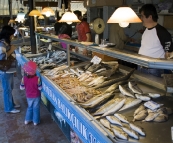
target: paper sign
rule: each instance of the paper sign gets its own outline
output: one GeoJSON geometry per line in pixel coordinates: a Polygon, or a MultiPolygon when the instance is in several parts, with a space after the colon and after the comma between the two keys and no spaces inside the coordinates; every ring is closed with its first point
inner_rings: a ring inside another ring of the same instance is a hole
{"type": "Polygon", "coordinates": [[[147,101],[149,102],[144,103],[144,106],[152,110],[155,110],[160,107],[160,104],[157,103],[152,101],[147,101]]]}
{"type": "Polygon", "coordinates": [[[96,56],[94,56],[91,61],[93,64],[99,64],[100,63],[102,59],[96,56]]]}

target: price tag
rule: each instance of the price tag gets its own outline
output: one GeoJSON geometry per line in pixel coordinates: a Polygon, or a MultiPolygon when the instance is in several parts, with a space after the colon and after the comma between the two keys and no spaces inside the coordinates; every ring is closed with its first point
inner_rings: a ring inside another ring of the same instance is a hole
{"type": "Polygon", "coordinates": [[[91,61],[93,64],[99,64],[100,63],[102,59],[96,56],[94,56],[91,61]]]}
{"type": "Polygon", "coordinates": [[[155,110],[161,106],[161,105],[157,103],[152,101],[147,101],[149,102],[144,103],[144,106],[152,110],[155,110]]]}

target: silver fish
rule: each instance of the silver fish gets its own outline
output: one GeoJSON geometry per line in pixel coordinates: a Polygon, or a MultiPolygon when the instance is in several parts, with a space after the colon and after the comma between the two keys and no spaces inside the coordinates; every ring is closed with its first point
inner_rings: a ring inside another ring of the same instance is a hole
{"type": "Polygon", "coordinates": [[[164,122],[168,120],[168,115],[162,114],[160,114],[160,115],[156,117],[153,121],[158,122],[164,122]]]}
{"type": "Polygon", "coordinates": [[[105,127],[109,129],[111,129],[110,122],[108,120],[104,119],[100,119],[100,123],[105,127]]]}
{"type": "Polygon", "coordinates": [[[83,73],[85,72],[80,68],[78,67],[77,69],[78,73],[82,74],[83,73]]]}
{"type": "Polygon", "coordinates": [[[77,75],[79,78],[80,74],[73,69],[70,68],[70,71],[77,75]]]}
{"type": "Polygon", "coordinates": [[[114,105],[109,111],[105,112],[102,116],[105,116],[113,114],[121,108],[124,104],[126,99],[122,99],[120,102],[115,105],[114,103],[114,105]]]}
{"type": "Polygon", "coordinates": [[[119,89],[122,94],[127,96],[135,98],[133,93],[132,93],[127,89],[121,85],[119,85],[119,89]]]}
{"type": "Polygon", "coordinates": [[[121,81],[112,85],[107,89],[106,90],[104,93],[111,92],[118,88],[120,84],[121,85],[126,84],[128,82],[126,81],[121,81]]]}
{"type": "Polygon", "coordinates": [[[133,93],[142,94],[143,92],[137,85],[136,83],[135,85],[130,81],[128,82],[128,86],[132,91],[133,93]]]}
{"type": "Polygon", "coordinates": [[[173,113],[173,109],[171,108],[166,107],[167,113],[169,115],[173,113]]]}
{"type": "Polygon", "coordinates": [[[135,94],[136,98],[141,99],[143,101],[147,101],[151,100],[151,98],[147,96],[140,94],[135,94]]]}
{"type": "Polygon", "coordinates": [[[111,128],[115,136],[121,139],[128,140],[128,136],[121,128],[121,130],[116,128],[114,125],[114,127],[110,126],[113,128],[111,128]]]}
{"type": "Polygon", "coordinates": [[[129,123],[129,122],[125,116],[121,114],[116,113],[116,114],[113,115],[121,121],[125,123],[129,123]]]}
{"type": "Polygon", "coordinates": [[[122,126],[122,130],[130,136],[136,139],[140,139],[139,138],[138,134],[129,128],[123,127],[122,126]]]}
{"type": "Polygon", "coordinates": [[[103,83],[104,82],[106,78],[103,76],[101,76],[94,79],[94,80],[89,83],[88,82],[88,86],[92,86],[103,83]]]}
{"type": "Polygon", "coordinates": [[[132,107],[136,105],[137,105],[143,101],[139,99],[134,99],[134,100],[124,105],[119,111],[123,111],[124,110],[132,107]]]}
{"type": "Polygon", "coordinates": [[[144,118],[146,119],[142,121],[148,121],[146,122],[152,121],[160,114],[156,112],[157,113],[153,112],[150,112],[146,118],[144,118]]]}
{"type": "Polygon", "coordinates": [[[113,104],[117,104],[121,99],[117,98],[115,99],[113,99],[109,101],[100,107],[101,108],[97,110],[93,115],[98,115],[103,114],[108,111],[110,110],[108,109],[110,109],[115,105],[113,104]]]}
{"type": "Polygon", "coordinates": [[[94,73],[98,73],[102,71],[106,71],[106,68],[102,68],[98,70],[94,73]]]}
{"type": "Polygon", "coordinates": [[[106,118],[110,123],[120,125],[118,126],[122,126],[121,121],[117,118],[114,116],[106,116],[106,118]]]}
{"type": "Polygon", "coordinates": [[[134,115],[135,116],[136,115],[141,111],[145,109],[145,106],[143,104],[141,105],[135,110],[134,115]]]}
{"type": "Polygon", "coordinates": [[[152,98],[156,98],[160,97],[160,94],[154,93],[148,93],[148,95],[152,98]]]}
{"type": "Polygon", "coordinates": [[[146,118],[148,114],[147,110],[143,110],[141,111],[136,115],[134,117],[133,121],[139,120],[138,121],[142,120],[146,118]]]}
{"type": "Polygon", "coordinates": [[[131,123],[129,124],[131,128],[132,129],[138,133],[143,136],[145,136],[145,132],[139,127],[138,126],[131,123]]]}
{"type": "Polygon", "coordinates": [[[86,102],[84,103],[77,103],[80,105],[85,108],[91,108],[97,105],[102,103],[104,101],[109,98],[114,94],[112,93],[105,93],[107,94],[102,94],[95,96],[86,102]]]}
{"type": "Polygon", "coordinates": [[[97,89],[98,88],[105,87],[111,85],[120,81],[128,80],[133,73],[135,69],[134,69],[132,70],[128,73],[128,74],[123,76],[119,78],[113,79],[106,81],[101,84],[100,84],[95,87],[93,87],[97,89]]]}

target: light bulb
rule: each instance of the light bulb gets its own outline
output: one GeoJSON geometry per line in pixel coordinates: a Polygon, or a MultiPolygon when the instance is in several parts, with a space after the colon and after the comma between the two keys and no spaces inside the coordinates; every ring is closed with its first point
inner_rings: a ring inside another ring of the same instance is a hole
{"type": "Polygon", "coordinates": [[[69,23],[69,25],[73,23],[71,22],[67,22],[68,25],[69,23]]]}
{"type": "Polygon", "coordinates": [[[121,22],[119,23],[120,27],[126,27],[130,24],[127,22],[121,22]]]}
{"type": "Polygon", "coordinates": [[[50,17],[50,12],[48,12],[50,11],[46,12],[46,17],[50,17]]]}

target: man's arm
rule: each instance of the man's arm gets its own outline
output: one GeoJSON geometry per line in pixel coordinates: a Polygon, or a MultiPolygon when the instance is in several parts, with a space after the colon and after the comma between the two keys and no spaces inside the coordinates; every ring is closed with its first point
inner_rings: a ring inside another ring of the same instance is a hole
{"type": "Polygon", "coordinates": [[[87,37],[86,42],[90,42],[91,40],[91,33],[87,33],[86,36],[87,37]]]}

